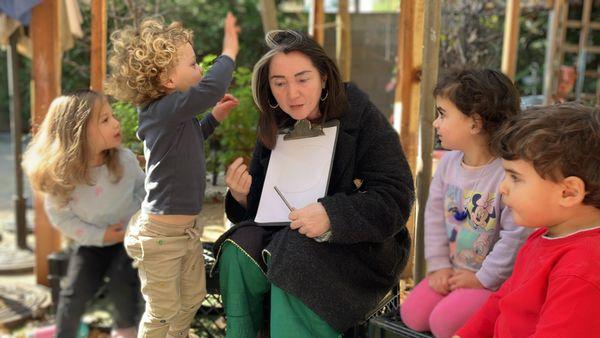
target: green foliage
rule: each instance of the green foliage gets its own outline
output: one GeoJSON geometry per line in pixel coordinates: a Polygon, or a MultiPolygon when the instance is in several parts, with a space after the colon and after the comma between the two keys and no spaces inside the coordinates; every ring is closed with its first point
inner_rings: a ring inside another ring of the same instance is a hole
{"type": "MultiPolygon", "coordinates": [[[[506,5],[505,1],[497,0],[475,1],[463,0],[447,1],[442,3],[442,24],[440,38],[440,71],[455,66],[466,65],[484,68],[500,69],[506,5]]],[[[537,8],[527,8],[522,10],[520,21],[520,33],[517,70],[515,82],[522,95],[541,94],[548,20],[548,12],[537,8]]]]}
{"type": "MultiPolygon", "coordinates": [[[[30,60],[20,55],[18,57],[18,74],[16,74],[18,79],[18,91],[21,101],[21,111],[23,130],[26,131],[30,129],[30,74],[31,64],[30,60]]],[[[0,131],[10,131],[10,121],[9,117],[10,113],[10,103],[8,89],[8,56],[6,51],[0,49],[0,131]]]]}
{"type": "MultiPolygon", "coordinates": [[[[231,111],[229,115],[215,131],[209,139],[209,146],[205,147],[206,151],[207,165],[207,170],[214,172],[218,172],[225,169],[234,159],[240,156],[248,158],[251,154],[256,140],[256,127],[259,115],[258,111],[254,106],[251,89],[251,78],[252,74],[249,68],[241,66],[235,70],[229,92],[239,100],[239,105],[231,111]]],[[[206,71],[209,67],[209,65],[216,57],[216,55],[208,55],[201,61],[201,65],[206,71]]]]}
{"type": "Polygon", "coordinates": [[[143,146],[139,139],[136,138],[136,133],[138,126],[138,116],[136,108],[128,103],[116,102],[111,106],[116,117],[120,122],[121,126],[122,140],[123,145],[138,154],[143,154],[143,146]]]}

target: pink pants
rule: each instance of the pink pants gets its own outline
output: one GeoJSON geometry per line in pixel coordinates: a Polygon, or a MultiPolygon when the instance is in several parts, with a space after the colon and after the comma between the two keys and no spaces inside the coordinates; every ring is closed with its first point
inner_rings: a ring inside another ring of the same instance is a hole
{"type": "Polygon", "coordinates": [[[484,304],[492,292],[486,289],[457,289],[445,296],[437,293],[430,287],[427,278],[419,283],[410,293],[400,309],[402,321],[410,328],[417,331],[431,331],[435,337],[441,338],[450,337],[465,324],[468,319],[484,304]]]}

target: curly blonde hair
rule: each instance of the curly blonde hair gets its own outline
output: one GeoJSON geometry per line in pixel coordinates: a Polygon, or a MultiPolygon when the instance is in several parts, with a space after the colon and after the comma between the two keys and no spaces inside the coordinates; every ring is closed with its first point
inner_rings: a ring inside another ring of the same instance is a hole
{"type": "MultiPolygon", "coordinates": [[[[23,156],[22,164],[28,176],[34,190],[56,196],[64,204],[68,203],[71,194],[78,184],[95,185],[94,180],[90,177],[89,162],[92,155],[89,153],[88,136],[88,126],[94,118],[98,118],[104,104],[109,104],[105,96],[92,90],[85,89],[57,97],[52,102],[50,106],[38,133],[34,136],[23,156]]],[[[119,149],[113,148],[104,151],[105,161],[113,182],[117,182],[121,179],[123,171],[118,155],[119,149]]]]}
{"type": "Polygon", "coordinates": [[[177,50],[183,43],[192,43],[193,34],[191,30],[184,28],[180,22],[174,22],[168,25],[160,18],[145,18],[138,28],[129,26],[123,29],[115,31],[111,35],[112,49],[109,54],[109,61],[110,75],[105,84],[105,92],[119,100],[132,103],[138,106],[143,106],[167,94],[167,90],[163,85],[169,71],[178,63],[177,50]]]}

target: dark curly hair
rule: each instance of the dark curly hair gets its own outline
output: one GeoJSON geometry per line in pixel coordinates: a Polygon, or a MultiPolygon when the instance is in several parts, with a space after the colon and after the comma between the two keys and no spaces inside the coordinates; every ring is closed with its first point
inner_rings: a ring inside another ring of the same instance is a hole
{"type": "Polygon", "coordinates": [[[491,137],[505,120],[519,113],[520,109],[520,96],[518,90],[510,79],[501,72],[489,69],[456,68],[452,69],[442,76],[433,91],[434,96],[449,99],[464,115],[471,116],[476,114],[481,117],[484,131],[491,137]]]}
{"type": "Polygon", "coordinates": [[[533,107],[516,116],[505,123],[492,140],[493,151],[506,160],[516,160],[520,159],[531,162],[537,173],[543,178],[557,182],[565,177],[574,176],[578,177],[584,181],[586,189],[586,196],[582,202],[600,209],[600,109],[587,107],[577,103],[566,103],[545,107],[533,107]]]}

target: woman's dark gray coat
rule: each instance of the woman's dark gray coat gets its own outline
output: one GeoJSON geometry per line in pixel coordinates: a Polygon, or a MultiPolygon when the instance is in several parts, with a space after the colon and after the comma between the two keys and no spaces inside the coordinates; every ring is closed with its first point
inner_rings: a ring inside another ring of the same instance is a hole
{"type": "Polygon", "coordinates": [[[331,222],[332,237],[329,242],[319,243],[287,227],[258,227],[252,221],[256,214],[271,151],[259,143],[254,152],[249,171],[252,177],[252,184],[248,198],[248,209],[244,209],[228,194],[226,198],[226,212],[229,219],[236,225],[221,237],[215,246],[217,255],[223,242],[227,240],[234,241],[249,254],[264,271],[269,281],[302,301],[336,330],[343,332],[363,319],[398,281],[409,255],[410,239],[405,225],[412,207],[414,192],[412,176],[400,144],[398,136],[384,116],[356,86],[346,85],[349,107],[340,121],[340,127],[327,196],[321,199],[331,222]],[[266,249],[271,255],[268,270],[261,258],[262,249],[266,249]],[[354,179],[361,179],[363,183],[359,190],[355,187],[354,179]]]}

